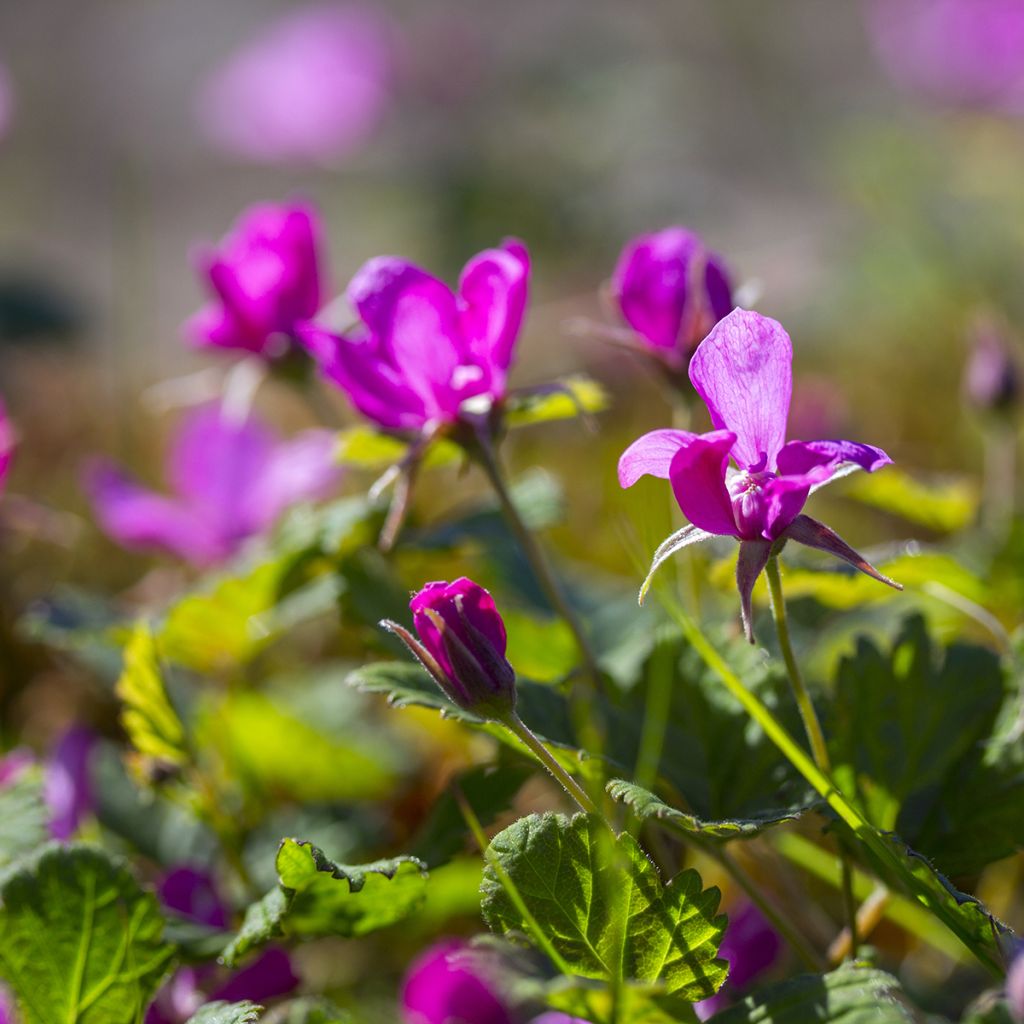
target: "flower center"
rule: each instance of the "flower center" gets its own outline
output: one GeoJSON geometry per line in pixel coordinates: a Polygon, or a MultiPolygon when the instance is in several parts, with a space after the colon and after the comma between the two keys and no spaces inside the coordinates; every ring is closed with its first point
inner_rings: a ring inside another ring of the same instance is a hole
{"type": "Polygon", "coordinates": [[[768,499],[765,487],[769,481],[775,478],[775,474],[765,471],[755,472],[743,471],[732,477],[728,484],[728,489],[732,502],[733,512],[739,534],[742,539],[754,539],[761,538],[767,523],[767,513],[768,499]]]}

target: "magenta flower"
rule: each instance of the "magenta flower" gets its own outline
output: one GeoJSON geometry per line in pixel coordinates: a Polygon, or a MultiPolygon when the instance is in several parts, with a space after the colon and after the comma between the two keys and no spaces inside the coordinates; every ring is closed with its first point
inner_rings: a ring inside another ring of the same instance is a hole
{"type": "Polygon", "coordinates": [[[15,434],[13,425],[8,416],[4,403],[0,399],[0,485],[1,487],[9,472],[15,445],[15,434]]]}
{"type": "Polygon", "coordinates": [[[185,324],[186,337],[196,346],[240,350],[273,359],[290,353],[300,323],[315,315],[320,308],[323,286],[321,227],[314,210],[302,204],[265,204],[249,207],[219,247],[207,246],[200,248],[195,259],[197,271],[208,282],[214,300],[185,324]]]}
{"type": "Polygon", "coordinates": [[[729,974],[725,985],[713,996],[697,1004],[696,1008],[701,1020],[705,1020],[726,1007],[749,990],[751,984],[778,962],[783,950],[781,938],[755,904],[748,904],[735,914],[730,914],[728,925],[718,954],[729,963],[729,974]]]}
{"type": "Polygon", "coordinates": [[[8,990],[0,982],[0,1024],[15,1024],[16,1021],[14,1001],[8,990]]]}
{"type": "Polygon", "coordinates": [[[627,243],[620,256],[611,280],[612,296],[623,318],[645,346],[674,370],[684,369],[692,352],[713,326],[733,309],[730,279],[721,257],[707,250],[699,237],[684,227],[671,227],[641,236],[627,243]]]}
{"type": "MultiPolygon", "coordinates": [[[[277,947],[270,947],[245,968],[229,974],[214,966],[184,967],[175,972],[158,993],[146,1014],[145,1024],[184,1024],[206,1001],[260,1001],[291,993],[300,983],[287,952],[277,947]]],[[[171,870],[158,885],[158,895],[164,907],[173,914],[209,928],[229,928],[230,913],[217,891],[213,878],[203,870],[183,866],[171,870]]]]}
{"type": "Polygon", "coordinates": [[[300,330],[300,337],[329,379],[339,386],[362,414],[386,430],[420,434],[437,426],[454,422],[468,413],[486,412],[505,396],[507,375],[526,307],[529,260],[524,244],[508,239],[499,248],[487,250],[474,257],[462,271],[457,294],[439,280],[414,265],[395,257],[378,257],[367,262],[351,282],[346,296],[362,318],[362,328],[348,336],[338,336],[312,324],[300,330]]]}
{"type": "Polygon", "coordinates": [[[849,465],[871,472],[892,462],[880,448],[848,441],[785,441],[792,383],[790,338],[778,322],[739,308],[723,319],[700,345],[690,361],[689,377],[709,411],[714,431],[699,435],[687,431],[655,430],[638,439],[621,456],[618,468],[620,485],[630,487],[645,473],[669,480],[679,506],[691,524],[662,544],[655,556],[652,572],[678,549],[713,535],[730,536],[740,541],[737,577],[746,636],[753,642],[750,620],[751,591],[772,552],[788,539],[826,551],[879,580],[898,588],[824,525],[800,513],[810,493],[849,465]],[[729,472],[730,457],[738,471],[729,472]]]}
{"type": "Polygon", "coordinates": [[[1005,993],[1008,1006],[1013,1020],[1024,1024],[1024,947],[1018,946],[1017,951],[1011,963],[1006,979],[1005,993]]]}
{"type": "Polygon", "coordinates": [[[458,706],[486,717],[504,718],[515,708],[515,672],[505,657],[507,642],[504,623],[489,592],[465,576],[451,583],[430,582],[414,595],[410,604],[418,640],[396,623],[386,620],[381,624],[400,638],[431,675],[445,694],[458,706]]]}
{"type": "Polygon", "coordinates": [[[86,481],[99,521],[106,532],[124,546],[137,549],[164,549],[197,565],[215,564],[233,555],[250,538],[267,530],[285,509],[298,502],[321,498],[335,486],[340,476],[333,456],[334,436],[327,430],[308,430],[285,442],[253,416],[238,418],[216,402],[192,411],[179,429],[168,460],[167,473],[173,494],[168,497],[146,489],[107,461],[92,466],[86,481]]]}
{"type": "Polygon", "coordinates": [[[976,319],[970,331],[971,350],[964,370],[963,389],[965,398],[980,412],[1005,416],[1020,405],[1022,387],[1019,367],[1013,352],[999,324],[986,317],[976,319]]]}
{"type": "Polygon", "coordinates": [[[95,808],[95,796],[91,774],[92,757],[96,748],[97,736],[89,730],[81,727],[70,727],[60,738],[51,752],[45,767],[44,796],[50,811],[50,832],[55,839],[68,840],[76,833],[81,823],[95,808]]]}
{"type": "Polygon", "coordinates": [[[890,77],[899,85],[953,105],[981,108],[1017,115],[1024,114],[1024,0],[871,0],[868,9],[868,25],[876,52],[890,77]]]}
{"type": "Polygon", "coordinates": [[[198,96],[197,115],[205,134],[214,145],[231,155],[258,162],[335,164],[358,150],[376,129],[390,103],[395,59],[392,23],[380,8],[359,4],[327,4],[298,9],[266,26],[208,79],[198,96]]]}
{"type": "Polygon", "coordinates": [[[516,1019],[485,979],[459,958],[458,954],[465,950],[465,945],[456,939],[437,943],[414,961],[405,979],[401,995],[404,1024],[511,1024],[516,1024],[516,1019]]]}

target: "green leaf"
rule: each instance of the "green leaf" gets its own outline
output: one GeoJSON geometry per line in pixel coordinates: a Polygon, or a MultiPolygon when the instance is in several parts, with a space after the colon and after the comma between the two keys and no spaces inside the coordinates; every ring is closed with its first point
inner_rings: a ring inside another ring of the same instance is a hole
{"type": "Polygon", "coordinates": [[[161,650],[167,659],[203,674],[221,674],[249,661],[273,639],[273,631],[262,618],[276,603],[281,583],[282,567],[276,562],[267,562],[242,576],[230,576],[217,580],[210,591],[187,595],[170,609],[159,635],[161,650]]]}
{"type": "Polygon", "coordinates": [[[708,821],[672,807],[645,788],[620,779],[614,779],[605,787],[612,799],[627,805],[636,817],[643,821],[654,817],[668,827],[684,835],[700,834],[714,838],[750,838],[769,828],[798,818],[810,808],[799,808],[782,811],[768,812],[762,817],[708,821]]]}
{"type": "Polygon", "coordinates": [[[399,857],[360,866],[341,865],[331,861],[317,846],[293,839],[283,839],[276,860],[279,884],[248,909],[239,933],[221,955],[227,966],[234,966],[246,952],[278,935],[303,939],[331,935],[358,937],[394,924],[412,914],[424,901],[426,890],[426,870],[422,862],[410,857],[399,857]]]}
{"type": "Polygon", "coordinates": [[[206,1004],[190,1017],[186,1024],[254,1024],[260,1017],[264,1007],[248,1001],[236,1002],[215,1001],[206,1004]]]}
{"type": "Polygon", "coordinates": [[[551,682],[560,681],[570,674],[577,664],[579,655],[572,632],[564,620],[557,618],[545,618],[512,608],[503,609],[503,618],[507,634],[509,651],[514,652],[516,672],[521,676],[537,682],[551,682]]]}
{"type": "Polygon", "coordinates": [[[306,996],[286,1001],[278,1005],[264,1015],[264,1024],[348,1024],[351,1020],[350,1016],[330,1001],[320,997],[306,996]]]}
{"type": "MultiPolygon", "coordinates": [[[[492,839],[488,860],[495,860],[570,971],[590,979],[619,979],[662,984],[667,994],[696,1001],[714,994],[726,978],[727,964],[716,957],[727,919],[717,913],[720,895],[717,889],[703,890],[700,876],[690,868],[663,886],[653,865],[630,835],[612,837],[599,817],[580,815],[571,818],[551,813],[524,817],[492,839]]],[[[504,886],[494,863],[487,863],[481,888],[481,906],[485,921],[498,933],[530,932],[531,927],[504,886]]]]}
{"type": "Polygon", "coordinates": [[[49,839],[49,811],[44,800],[43,781],[37,768],[29,766],[10,783],[0,787],[0,873],[4,872],[23,857],[31,853],[49,839]]]}
{"type": "Polygon", "coordinates": [[[581,415],[598,413],[607,408],[609,401],[607,393],[599,383],[584,375],[573,375],[551,385],[510,394],[506,400],[504,410],[504,421],[510,427],[519,427],[549,421],[573,418],[581,415]]]}
{"type": "Polygon", "coordinates": [[[973,482],[964,478],[950,478],[922,481],[895,467],[888,467],[884,473],[859,475],[844,486],[844,494],[865,505],[890,513],[916,525],[941,533],[954,533],[970,525],[977,515],[979,497],[977,488],[973,482]]]}
{"type": "MultiPolygon", "coordinates": [[[[366,469],[381,471],[401,462],[408,454],[409,442],[393,435],[386,434],[364,425],[357,425],[339,432],[337,440],[337,460],[343,464],[366,469]]],[[[421,463],[423,468],[437,468],[458,463],[464,456],[462,449],[452,441],[438,437],[427,447],[421,463]]]]}
{"type": "Polygon", "coordinates": [[[997,657],[985,648],[960,645],[937,651],[920,616],[907,619],[888,652],[861,637],[854,653],[839,664],[831,715],[827,725],[834,777],[845,794],[855,800],[872,823],[884,830],[895,830],[913,846],[934,855],[940,851],[919,843],[931,818],[948,821],[947,792],[968,784],[980,748],[991,732],[1004,697],[1004,677],[997,657]]]}
{"type": "Polygon", "coordinates": [[[138,1024],[174,953],[162,940],[164,923],[155,896],[143,892],[125,868],[97,849],[80,845],[47,848],[35,861],[10,876],[0,888],[0,975],[14,989],[25,1024],[138,1024]]]}
{"type": "Polygon", "coordinates": [[[144,760],[162,765],[181,766],[188,760],[184,727],[168,696],[160,666],[156,642],[147,625],[141,623],[135,629],[124,651],[124,668],[115,691],[123,703],[121,721],[134,748],[144,760]]]}
{"type": "Polygon", "coordinates": [[[264,693],[239,692],[212,706],[204,720],[203,733],[208,736],[207,743],[219,745],[236,775],[256,789],[277,799],[290,799],[300,802],[323,801],[359,801],[379,799],[391,790],[395,781],[395,771],[388,763],[387,751],[374,750],[370,741],[361,742],[359,732],[351,733],[348,742],[336,739],[290,713],[264,693]]]}
{"type": "Polygon", "coordinates": [[[891,975],[853,962],[825,975],[804,975],[766,988],[747,997],[728,1009],[710,1018],[714,1024],[807,1024],[812,1021],[821,1024],[910,1024],[916,1018],[892,996],[900,991],[898,983],[891,975]]]}

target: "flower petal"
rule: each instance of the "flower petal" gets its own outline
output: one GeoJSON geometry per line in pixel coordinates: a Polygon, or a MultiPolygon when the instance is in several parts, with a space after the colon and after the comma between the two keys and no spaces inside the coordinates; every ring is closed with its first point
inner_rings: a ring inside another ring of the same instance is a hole
{"type": "Polygon", "coordinates": [[[669,479],[669,470],[672,460],[680,448],[693,441],[698,435],[691,432],[668,429],[650,431],[636,440],[623,452],[618,464],[618,476],[620,484],[623,488],[631,487],[642,475],[650,475],[663,479],[669,479]]]}
{"type": "Polygon", "coordinates": [[[843,440],[823,440],[810,442],[790,441],[780,451],[777,458],[778,471],[784,475],[804,474],[818,467],[829,465],[836,468],[843,463],[852,463],[870,473],[892,463],[892,459],[882,450],[874,446],[843,440]]]}
{"type": "Polygon", "coordinates": [[[737,532],[731,501],[725,480],[727,463],[736,438],[735,434],[724,430],[696,436],[676,453],[670,465],[669,478],[677,501],[683,513],[692,524],[709,533],[731,536],[735,536],[737,532]]]}
{"type": "Polygon", "coordinates": [[[718,323],[697,349],[690,362],[689,377],[708,408],[715,429],[734,431],[737,438],[733,456],[741,467],[754,471],[774,469],[776,456],[784,444],[792,383],[792,348],[789,336],[778,322],[754,312],[736,309],[718,323]]]}
{"type": "MultiPolygon", "coordinates": [[[[762,534],[768,540],[775,540],[800,513],[807,500],[811,487],[816,480],[818,471],[813,470],[807,474],[775,477],[766,482],[763,489],[765,498],[764,527],[762,534]]],[[[827,466],[823,468],[827,473],[827,466]]]]}
{"type": "Polygon", "coordinates": [[[677,226],[637,237],[625,246],[611,277],[612,294],[626,322],[652,346],[673,351],[679,342],[690,296],[690,275],[694,262],[701,257],[703,247],[699,238],[685,228],[677,226]]]}
{"type": "Polygon", "coordinates": [[[525,245],[517,240],[505,239],[500,248],[485,250],[468,262],[460,278],[458,303],[462,335],[469,349],[479,363],[486,363],[505,371],[511,363],[515,343],[521,327],[527,300],[530,263],[525,245]]]}
{"type": "Polygon", "coordinates": [[[337,442],[335,434],[330,430],[313,429],[301,433],[289,440],[276,445],[250,486],[248,500],[252,508],[251,518],[258,523],[261,530],[272,525],[284,510],[298,502],[315,500],[324,497],[336,486],[341,476],[341,469],[335,457],[337,442]]]}
{"type": "Polygon", "coordinates": [[[364,415],[386,429],[419,432],[425,424],[427,416],[422,398],[400,379],[393,367],[381,357],[372,338],[360,340],[338,336],[311,323],[299,327],[298,339],[317,362],[325,376],[345,392],[354,406],[364,415]]]}
{"type": "Polygon", "coordinates": [[[109,463],[100,462],[93,465],[86,475],[86,486],[100,524],[106,533],[125,547],[147,549],[156,547],[168,550],[196,564],[211,564],[224,558],[228,553],[216,532],[189,505],[146,490],[109,463]]]}

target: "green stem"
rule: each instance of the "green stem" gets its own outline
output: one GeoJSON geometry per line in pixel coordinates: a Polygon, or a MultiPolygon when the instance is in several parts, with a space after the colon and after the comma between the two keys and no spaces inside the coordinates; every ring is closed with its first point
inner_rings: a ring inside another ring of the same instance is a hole
{"type": "MultiPolygon", "coordinates": [[[[772,555],[768,560],[766,571],[770,592],[772,608],[779,644],[787,670],[792,690],[817,767],[825,774],[831,773],[831,765],[823,731],[811,698],[803,679],[792,645],[777,555],[772,555]]],[[[842,872],[842,889],[844,909],[849,928],[851,953],[855,956],[858,948],[857,919],[857,905],[852,888],[852,872],[849,856],[841,839],[838,843],[842,872]]]]}
{"type": "Polygon", "coordinates": [[[748,689],[680,606],[659,588],[657,592],[663,605],[676,621],[691,646],[717,676],[730,693],[836,814],[868,848],[877,860],[902,881],[915,898],[948,928],[994,977],[1005,977],[1005,968],[988,954],[986,950],[977,948],[969,934],[963,930],[958,920],[904,865],[886,840],[839,791],[826,773],[822,772],[807,753],[794,739],[764,703],[748,689]]]}
{"type": "Polygon", "coordinates": [[[595,690],[602,690],[600,668],[580,618],[569,602],[534,534],[524,522],[509,493],[500,464],[489,438],[478,436],[474,451],[491,484],[507,522],[532,569],[535,577],[550,605],[566,623],[571,631],[586,671],[595,690]]]}
{"type": "Polygon", "coordinates": [[[596,804],[575,779],[562,766],[542,742],[522,720],[516,713],[512,712],[507,718],[501,720],[501,723],[526,745],[567,793],[585,813],[600,814],[596,804]]]}

